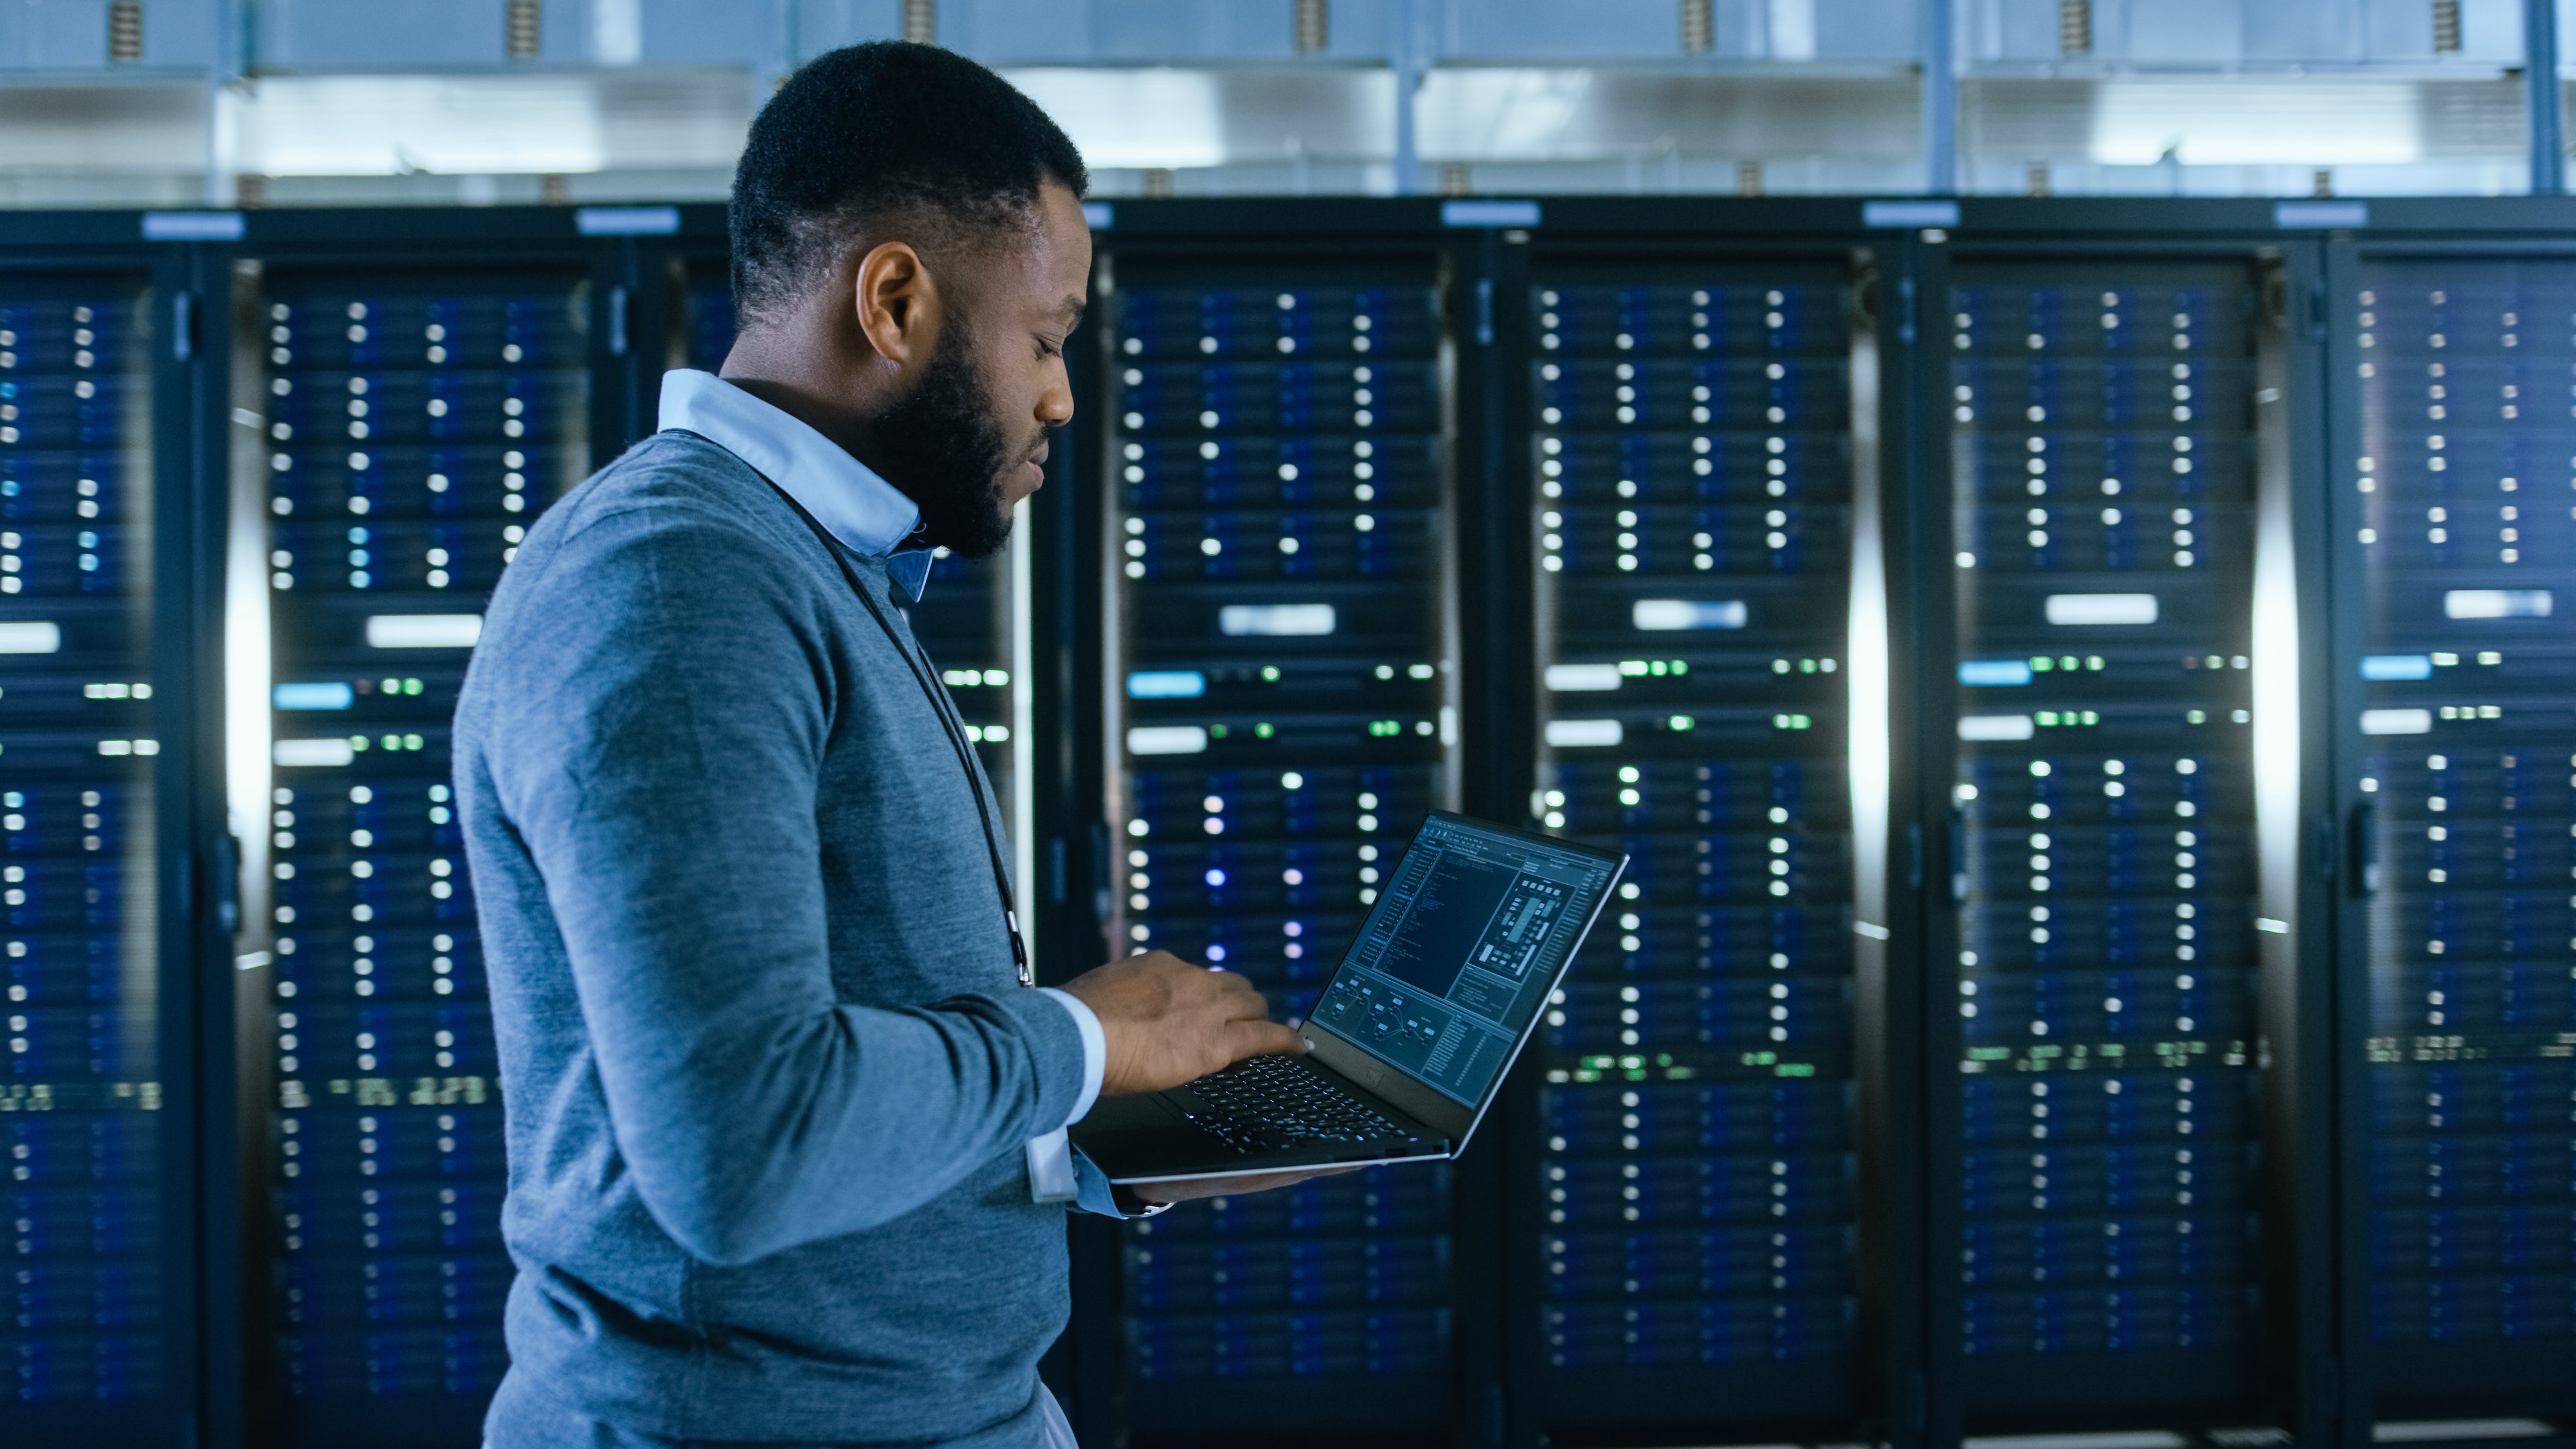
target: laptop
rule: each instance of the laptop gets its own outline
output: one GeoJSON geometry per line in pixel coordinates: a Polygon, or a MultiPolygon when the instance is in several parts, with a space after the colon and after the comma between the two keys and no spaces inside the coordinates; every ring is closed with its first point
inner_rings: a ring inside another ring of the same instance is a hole
{"type": "Polygon", "coordinates": [[[1625,854],[1433,811],[1400,857],[1358,935],[1301,1027],[1308,1054],[1259,1056],[1168,1091],[1105,1097],[1071,1131],[1072,1140],[1113,1182],[1126,1183],[1281,1172],[1296,1168],[1449,1159],[1461,1153],[1628,863],[1625,854]]]}

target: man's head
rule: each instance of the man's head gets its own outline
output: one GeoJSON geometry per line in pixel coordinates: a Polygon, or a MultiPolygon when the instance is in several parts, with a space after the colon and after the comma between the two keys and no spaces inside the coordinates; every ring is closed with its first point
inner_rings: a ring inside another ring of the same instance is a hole
{"type": "Polygon", "coordinates": [[[1011,508],[1039,485],[1049,436],[1074,410],[1061,352],[1081,313],[1091,247],[1079,204],[1088,176],[1072,142],[1030,101],[982,65],[933,47],[880,41],[820,55],[792,76],[753,122],[731,202],[732,276],[741,337],[723,370],[822,429],[917,502],[932,542],[972,556],[992,552],[1007,534],[1011,508]]]}

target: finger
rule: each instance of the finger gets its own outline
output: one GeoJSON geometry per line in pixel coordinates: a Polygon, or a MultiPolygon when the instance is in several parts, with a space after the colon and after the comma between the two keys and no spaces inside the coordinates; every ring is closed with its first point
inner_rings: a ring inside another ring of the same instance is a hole
{"type": "Polygon", "coordinates": [[[1219,994],[1216,1004],[1237,1018],[1249,1016],[1266,1018],[1268,1010],[1267,1000],[1255,986],[1242,976],[1231,973],[1211,972],[1217,979],[1214,984],[1219,994]]]}
{"type": "Polygon", "coordinates": [[[1241,999],[1229,998],[1217,1003],[1223,1019],[1228,1025],[1258,1023],[1269,1020],[1269,1002],[1255,989],[1247,993],[1241,999]]]}
{"type": "Polygon", "coordinates": [[[1302,1054],[1305,1050],[1304,1040],[1299,1033],[1281,1024],[1263,1020],[1235,1022],[1227,1037],[1228,1049],[1238,1061],[1250,1056],[1268,1054],[1302,1054]]]}

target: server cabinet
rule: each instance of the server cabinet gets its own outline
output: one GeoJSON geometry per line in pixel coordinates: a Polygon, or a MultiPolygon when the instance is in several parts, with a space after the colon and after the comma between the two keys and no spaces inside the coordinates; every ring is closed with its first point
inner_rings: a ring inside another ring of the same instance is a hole
{"type": "Polygon", "coordinates": [[[2182,240],[2145,255],[2113,245],[1964,248],[1926,270],[1948,366],[1923,380],[1949,414],[1954,703],[1927,689],[1924,728],[1956,730],[1946,906],[1937,911],[1926,1046],[1934,1085],[1931,1369],[1944,1423],[1970,1430],[2286,1423],[2280,1391],[2319,1336],[2292,1268],[2318,1241],[2319,1189],[2295,1184],[2301,1122],[2325,1110],[2288,996],[2314,993],[2323,925],[2299,911],[2297,620],[2290,538],[2292,337],[2284,319],[2285,263],[2182,240]],[[2265,694],[2258,670],[2294,688],[2265,694]]]}
{"type": "MultiPolygon", "coordinates": [[[[1250,977],[1284,1020],[1300,1020],[1425,810],[1457,802],[1450,419],[1453,371],[1440,252],[1430,245],[1331,256],[1231,237],[1184,251],[1122,240],[1095,277],[1105,427],[1097,435],[1112,502],[1096,540],[1109,652],[1103,695],[1112,946],[1166,950],[1250,977]]],[[[1373,1169],[1258,1196],[1204,1200],[1125,1227],[1118,1276],[1125,1423],[1139,1439],[1275,1434],[1436,1435],[1456,1419],[1450,1168],[1373,1169]]]]}
{"type": "Polygon", "coordinates": [[[1534,824],[1625,849],[1630,873],[1550,1007],[1538,1046],[1532,1146],[1506,1185],[1507,1272],[1534,1286],[1514,1306],[1533,1348],[1516,1361],[1529,1437],[1596,1442],[1790,1432],[1850,1433],[1879,1396],[1863,1385],[1862,1261],[1854,750],[1866,753],[1864,815],[1884,829],[1884,717],[1854,720],[1852,701],[1885,678],[1856,679],[1854,652],[1884,670],[1883,608],[1853,609],[1855,584],[1884,587],[1878,540],[1879,337],[1865,302],[1876,260],[1861,247],[1566,240],[1541,234],[1511,297],[1517,454],[1507,476],[1527,480],[1524,549],[1534,757],[1525,807],[1534,824]]]}
{"type": "Polygon", "coordinates": [[[486,599],[536,515],[592,468],[596,371],[593,259],[571,245],[535,246],[507,262],[378,244],[367,257],[282,246],[244,264],[236,283],[235,394],[245,437],[234,482],[235,682],[254,696],[235,729],[265,732],[267,758],[236,779],[236,808],[260,833],[246,842],[270,953],[269,1283],[277,1437],[288,1442],[446,1445],[476,1442],[484,1406],[507,1366],[499,1320],[514,1271],[498,1237],[505,1170],[500,1093],[472,897],[450,783],[449,722],[486,599]]]}
{"type": "Polygon", "coordinates": [[[2557,246],[2357,242],[2335,251],[2337,447],[2329,492],[2341,635],[2334,655],[2339,804],[2348,847],[2344,1005],[2350,1014],[2345,1223],[2356,1416],[2407,1419],[2576,1414],[2576,1137],[2576,860],[2570,842],[2576,819],[2576,647],[2562,613],[2576,593],[2576,531],[2571,531],[2571,384],[2576,384],[2576,259],[2557,246]]]}
{"type": "Polygon", "coordinates": [[[197,933],[189,899],[197,842],[188,764],[194,660],[157,622],[190,598],[188,432],[173,423],[196,368],[186,345],[193,300],[182,260],[81,237],[54,250],[0,258],[0,775],[0,986],[5,986],[6,1076],[0,1083],[9,1272],[0,1435],[13,1441],[147,1446],[182,1443],[197,1425],[203,1257],[198,1242],[197,933]]]}

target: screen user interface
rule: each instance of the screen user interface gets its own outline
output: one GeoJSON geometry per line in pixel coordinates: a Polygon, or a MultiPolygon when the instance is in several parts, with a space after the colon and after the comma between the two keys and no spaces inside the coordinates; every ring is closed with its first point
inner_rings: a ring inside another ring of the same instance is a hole
{"type": "Polygon", "coordinates": [[[1541,1006],[1613,875],[1612,863],[1579,852],[1434,816],[1427,820],[1309,1018],[1461,1103],[1474,1106],[1510,1058],[1514,1044],[1541,1006]]]}

